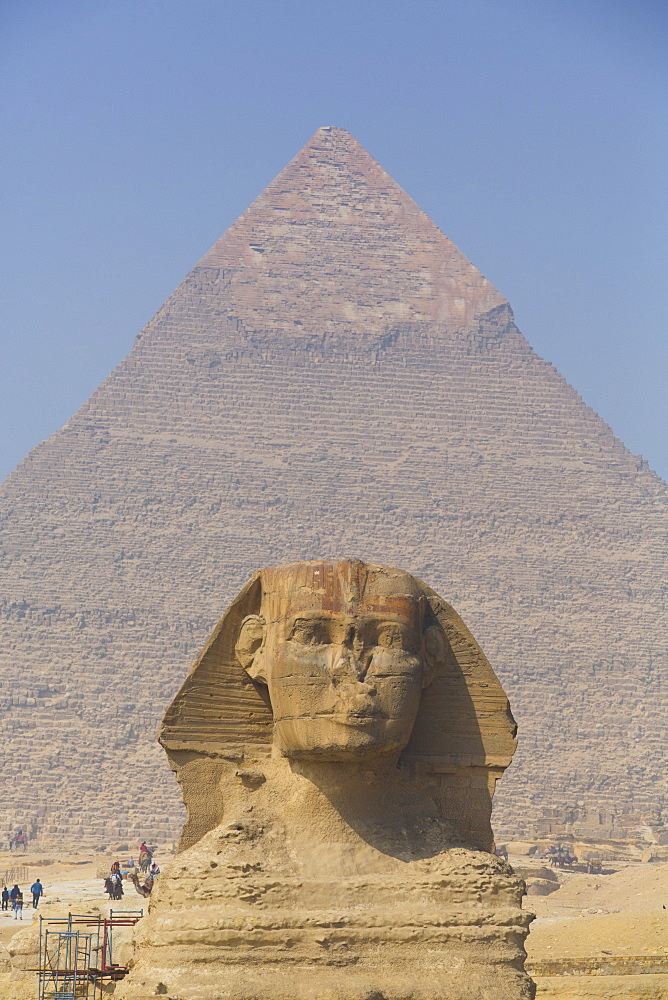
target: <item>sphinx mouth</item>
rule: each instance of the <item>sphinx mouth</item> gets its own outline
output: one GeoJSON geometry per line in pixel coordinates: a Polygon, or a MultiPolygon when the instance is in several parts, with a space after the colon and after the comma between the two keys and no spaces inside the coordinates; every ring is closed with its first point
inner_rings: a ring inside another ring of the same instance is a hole
{"type": "Polygon", "coordinates": [[[354,725],[359,724],[387,721],[388,717],[387,713],[377,708],[355,708],[334,713],[333,717],[336,721],[354,725]]]}

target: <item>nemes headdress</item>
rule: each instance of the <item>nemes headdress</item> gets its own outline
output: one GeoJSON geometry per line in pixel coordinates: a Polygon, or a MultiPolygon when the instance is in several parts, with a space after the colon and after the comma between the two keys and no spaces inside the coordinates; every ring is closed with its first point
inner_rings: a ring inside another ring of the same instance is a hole
{"type": "Polygon", "coordinates": [[[251,678],[241,664],[237,646],[243,623],[250,616],[260,616],[269,628],[279,628],[303,607],[319,607],[326,612],[419,612],[424,628],[442,630],[440,661],[423,693],[412,735],[399,760],[399,766],[414,776],[438,775],[461,825],[489,830],[489,816],[466,816],[468,798],[467,789],[484,784],[489,790],[489,809],[495,781],[509,764],[516,745],[516,728],[506,695],[479,645],[454,609],[421,581],[398,569],[347,559],[296,563],[266,568],[255,573],[221,618],[166,713],[158,737],[183,788],[191,822],[186,827],[182,847],[192,842],[221,820],[225,792],[223,783],[230,764],[238,767],[259,764],[272,753],[273,718],[266,687],[251,678]],[[189,795],[188,788],[199,788],[197,795],[189,795]]]}

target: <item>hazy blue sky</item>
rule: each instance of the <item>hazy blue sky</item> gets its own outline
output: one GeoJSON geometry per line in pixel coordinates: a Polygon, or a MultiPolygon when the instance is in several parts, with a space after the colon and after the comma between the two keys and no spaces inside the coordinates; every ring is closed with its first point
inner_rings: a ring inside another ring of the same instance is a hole
{"type": "Polygon", "coordinates": [[[3,238],[1,258],[0,478],[33,446],[61,426],[127,351],[139,330],[202,254],[321,124],[337,124],[350,130],[512,303],[519,327],[539,353],[554,363],[634,453],[642,453],[658,473],[668,477],[666,368],[667,362],[668,1],[659,0],[241,0],[0,0],[0,111],[4,150],[0,162],[3,238]]]}

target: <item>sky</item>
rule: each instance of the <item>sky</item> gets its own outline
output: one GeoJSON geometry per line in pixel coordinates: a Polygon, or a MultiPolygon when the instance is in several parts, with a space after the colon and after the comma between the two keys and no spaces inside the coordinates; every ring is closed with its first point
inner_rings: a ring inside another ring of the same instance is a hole
{"type": "Polygon", "coordinates": [[[554,364],[630,449],[668,479],[667,315],[668,255],[668,4],[661,0],[316,0],[0,0],[0,209],[4,234],[0,255],[0,480],[35,446],[63,425],[130,349],[135,336],[199,258],[322,124],[348,129],[510,301],[519,327],[537,352],[554,364]]]}

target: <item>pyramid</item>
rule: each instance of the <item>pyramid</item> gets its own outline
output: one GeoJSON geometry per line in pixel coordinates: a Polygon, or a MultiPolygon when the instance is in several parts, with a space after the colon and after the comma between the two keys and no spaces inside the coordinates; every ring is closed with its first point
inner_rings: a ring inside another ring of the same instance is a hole
{"type": "Polygon", "coordinates": [[[177,786],[154,739],[161,715],[227,603],[258,566],[348,556],[401,567],[421,578],[458,608],[507,690],[521,731],[518,754],[497,792],[495,822],[501,837],[573,831],[581,836],[661,838],[665,833],[661,679],[666,663],[665,567],[668,488],[638,457],[632,455],[550,364],[537,356],[515,326],[510,305],[344,129],[323,127],[199,262],[136,339],[130,353],[59,432],[33,450],[1,487],[3,773],[2,829],[24,828],[47,841],[108,844],[147,836],[163,843],[177,834],[184,817],[177,786]]]}

